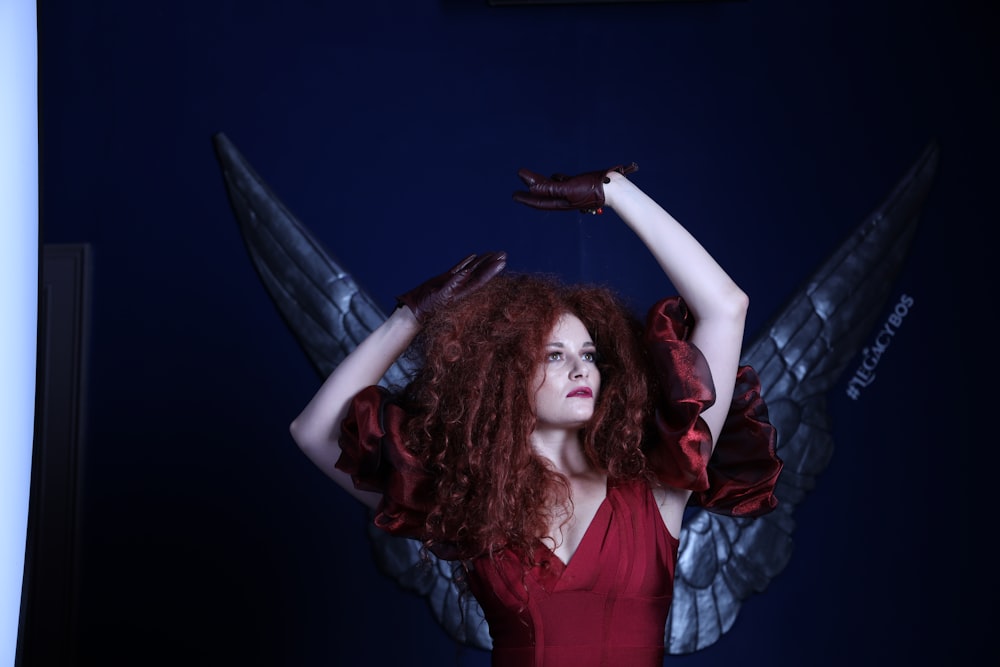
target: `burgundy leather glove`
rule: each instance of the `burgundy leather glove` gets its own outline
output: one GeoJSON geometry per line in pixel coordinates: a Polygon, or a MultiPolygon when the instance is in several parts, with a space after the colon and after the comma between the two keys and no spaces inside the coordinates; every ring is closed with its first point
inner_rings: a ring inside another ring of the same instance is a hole
{"type": "Polygon", "coordinates": [[[470,255],[446,272],[432,278],[415,288],[397,297],[398,303],[408,305],[419,323],[423,323],[437,310],[474,291],[486,283],[503,270],[506,264],[506,253],[501,251],[488,253],[480,256],[470,255]]]}
{"type": "Polygon", "coordinates": [[[574,176],[555,174],[550,179],[523,168],[518,171],[518,175],[529,188],[529,192],[519,191],[513,194],[514,200],[532,207],[545,210],[578,210],[591,214],[601,213],[605,200],[603,185],[611,180],[605,175],[611,171],[617,171],[625,176],[638,170],[638,165],[634,162],[626,166],[620,165],[604,170],[588,172],[574,176]]]}

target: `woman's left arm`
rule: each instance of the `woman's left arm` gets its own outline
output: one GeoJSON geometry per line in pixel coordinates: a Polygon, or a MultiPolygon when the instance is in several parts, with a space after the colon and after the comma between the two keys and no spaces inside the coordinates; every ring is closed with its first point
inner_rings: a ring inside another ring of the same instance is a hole
{"type": "Polygon", "coordinates": [[[701,414],[716,442],[731,404],[743,340],[745,321],[749,303],[748,297],[705,249],[680,223],[624,176],[616,171],[607,173],[610,182],[604,184],[605,206],[613,209],[647,246],[679,294],[685,300],[695,319],[691,342],[698,347],[707,360],[716,389],[716,403],[701,414]]]}
{"type": "MultiPolygon", "coordinates": [[[[716,402],[701,414],[711,432],[713,450],[728,414],[734,391],[749,301],[747,296],[697,240],[672,216],[619,172],[610,172],[607,176],[611,181],[604,184],[605,206],[612,208],[641,239],[656,259],[679,294],[686,302],[695,320],[690,340],[703,354],[709,366],[716,391],[716,402]]],[[[685,489],[662,487],[654,490],[664,522],[673,535],[680,535],[685,508],[691,492],[685,489]]]]}

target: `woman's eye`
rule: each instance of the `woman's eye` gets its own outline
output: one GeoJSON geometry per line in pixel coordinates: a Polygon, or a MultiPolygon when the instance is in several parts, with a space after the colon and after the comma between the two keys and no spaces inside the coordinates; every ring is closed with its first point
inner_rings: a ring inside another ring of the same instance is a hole
{"type": "Polygon", "coordinates": [[[583,359],[588,362],[596,362],[597,356],[595,352],[587,352],[582,355],[583,359]]]}
{"type": "Polygon", "coordinates": [[[562,356],[562,352],[550,352],[546,357],[548,361],[559,361],[562,356]]]}

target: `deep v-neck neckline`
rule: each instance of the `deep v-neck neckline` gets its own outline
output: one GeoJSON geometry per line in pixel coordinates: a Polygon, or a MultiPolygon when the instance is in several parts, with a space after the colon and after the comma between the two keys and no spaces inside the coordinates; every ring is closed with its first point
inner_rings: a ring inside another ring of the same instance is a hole
{"type": "Polygon", "coordinates": [[[537,541],[549,557],[554,560],[561,566],[560,571],[564,571],[570,567],[572,563],[576,561],[575,557],[588,540],[591,534],[595,529],[595,524],[610,501],[610,478],[605,478],[605,494],[596,509],[582,535],[576,547],[566,560],[559,556],[554,548],[549,547],[543,539],[537,541]]]}

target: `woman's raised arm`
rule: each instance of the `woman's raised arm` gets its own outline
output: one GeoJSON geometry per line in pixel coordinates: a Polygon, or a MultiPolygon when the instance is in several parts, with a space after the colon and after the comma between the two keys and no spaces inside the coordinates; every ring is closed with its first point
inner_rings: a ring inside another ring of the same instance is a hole
{"type": "Polygon", "coordinates": [[[747,296],[705,249],[684,227],[660,206],[620,173],[613,171],[606,174],[610,182],[604,184],[605,204],[616,212],[647,246],[681,297],[685,300],[695,319],[691,340],[705,356],[711,371],[717,395],[715,404],[702,414],[713,435],[713,443],[720,433],[732,399],[744,332],[745,321],[749,302],[747,296]]]}
{"type": "Polygon", "coordinates": [[[507,256],[503,252],[468,257],[448,271],[429,280],[399,297],[400,306],[338,365],[290,426],[291,435],[302,450],[320,469],[351,494],[373,508],[379,500],[378,494],[357,490],[349,475],[335,468],[341,453],[339,441],[341,423],[354,396],[363,389],[378,382],[400,355],[405,351],[419,331],[422,323],[435,311],[483,285],[504,268],[507,256]]]}
{"type": "Polygon", "coordinates": [[[371,508],[377,504],[380,495],[355,489],[350,476],[335,467],[341,453],[339,443],[340,427],[353,397],[364,388],[377,383],[400,355],[404,352],[419,331],[420,325],[410,309],[406,306],[397,309],[338,365],[298,416],[291,422],[290,431],[294,440],[311,461],[339,485],[371,508]]]}
{"type": "Polygon", "coordinates": [[[635,163],[602,171],[589,172],[570,177],[557,175],[547,178],[523,168],[518,175],[530,190],[513,193],[515,201],[544,210],[578,210],[598,213],[603,206],[611,207],[640,238],[652,253],[681,297],[685,300],[695,319],[691,340],[705,356],[711,371],[717,395],[716,403],[702,414],[716,442],[725,421],[734,390],[748,304],[748,297],[689,232],[659,205],[627,179],[626,175],[638,169],[635,163]]]}

